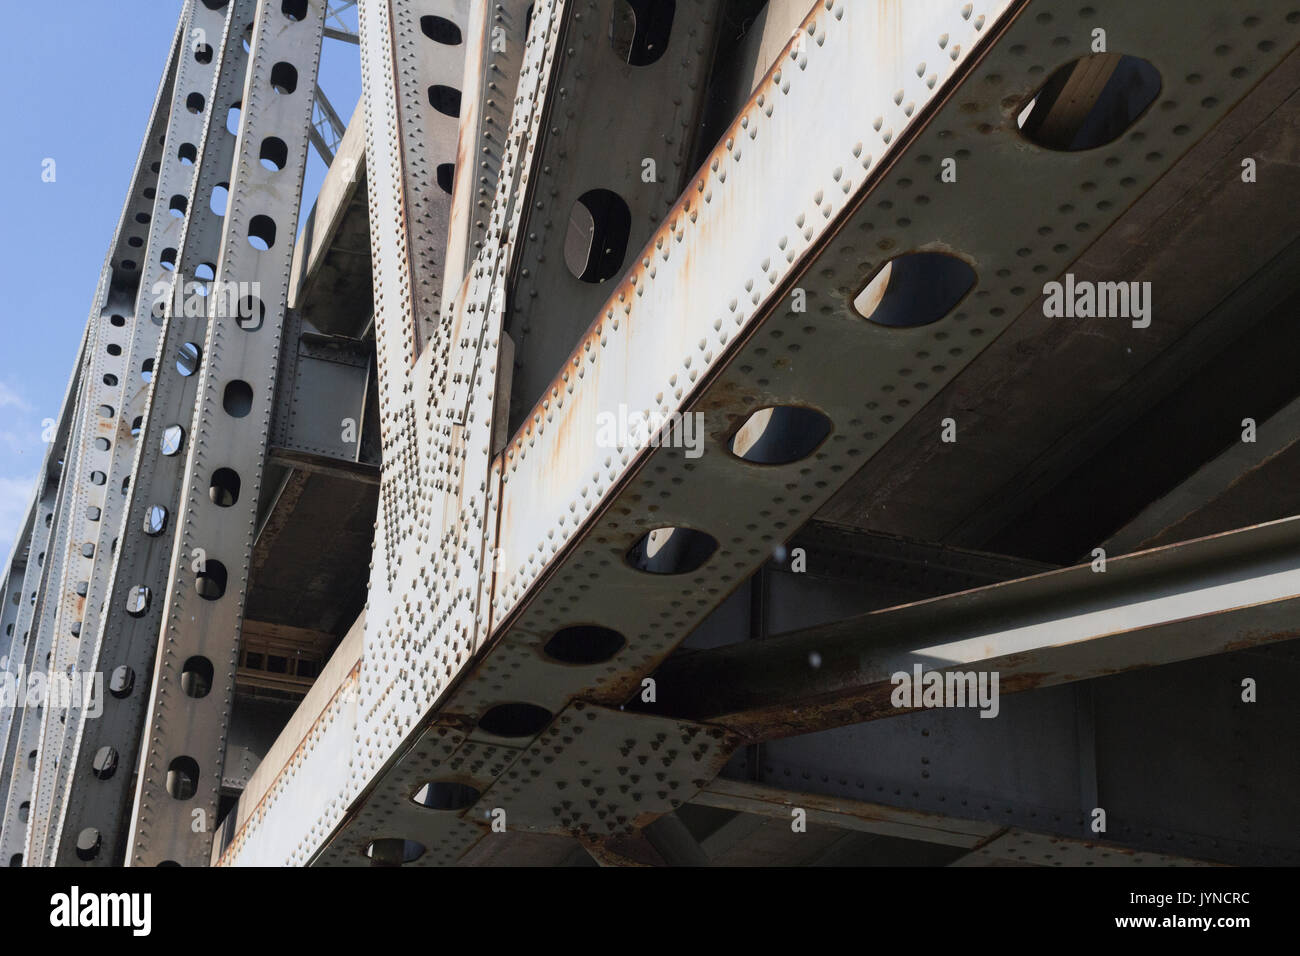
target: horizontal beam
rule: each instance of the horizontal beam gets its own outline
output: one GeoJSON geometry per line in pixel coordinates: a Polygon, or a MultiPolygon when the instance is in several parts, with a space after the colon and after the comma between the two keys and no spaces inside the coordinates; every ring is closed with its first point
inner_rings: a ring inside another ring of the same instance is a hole
{"type": "Polygon", "coordinates": [[[895,706],[891,699],[897,686],[890,676],[920,667],[942,673],[973,669],[998,675],[998,693],[1009,693],[1216,654],[1300,636],[1300,518],[1281,521],[1115,559],[1100,573],[1085,565],[863,615],[765,641],[732,645],[671,659],[656,674],[658,703],[637,707],[658,714],[719,724],[755,742],[910,712],[915,706],[895,706]]]}
{"type": "Polygon", "coordinates": [[[972,849],[1002,833],[1003,827],[989,822],[961,819],[934,813],[824,795],[793,791],[753,782],[739,781],[718,777],[691,800],[692,804],[790,821],[792,809],[799,808],[805,810],[809,826],[823,826],[972,849]]]}

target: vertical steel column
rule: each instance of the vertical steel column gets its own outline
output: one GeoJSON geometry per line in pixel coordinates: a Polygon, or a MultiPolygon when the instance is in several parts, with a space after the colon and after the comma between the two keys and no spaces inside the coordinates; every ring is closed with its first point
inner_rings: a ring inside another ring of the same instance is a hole
{"type": "Polygon", "coordinates": [[[201,866],[208,862],[231,706],[245,594],[295,237],[320,53],[326,0],[260,0],[257,8],[221,251],[192,428],[186,439],[186,467],[153,680],[127,858],[131,866],[170,863],[201,866]],[[240,283],[235,311],[221,306],[232,283],[240,283]],[[209,688],[193,680],[194,666],[212,675],[209,688]],[[230,475],[240,484],[236,500],[214,488],[231,488],[230,475]]]}
{"type": "Polygon", "coordinates": [[[206,199],[230,180],[236,137],[226,126],[227,109],[238,101],[244,86],[248,56],[243,47],[246,28],[251,29],[256,0],[234,0],[215,10],[196,8],[194,26],[203,30],[218,54],[204,59],[211,69],[187,75],[183,64],[179,97],[197,89],[211,105],[169,133],[164,169],[184,156],[194,169],[192,200],[181,231],[172,281],[160,283],[164,317],[141,415],[143,420],[133,456],[131,485],[120,523],[119,542],[107,588],[108,601],[98,621],[91,670],[113,681],[113,691],[104,695],[102,716],[80,721],[64,786],[66,794],[49,858],[58,865],[121,865],[125,856],[129,813],[147,700],[146,690],[154,660],[186,456],[157,453],[168,429],[193,420],[209,300],[221,305],[220,289],[192,280],[203,266],[213,270],[219,255],[223,218],[206,199]]]}
{"type": "Polygon", "coordinates": [[[449,227],[444,262],[443,301],[452,301],[480,251],[484,248],[490,213],[502,166],[528,34],[530,0],[501,0],[473,5],[464,35],[465,50],[460,132],[455,154],[456,162],[449,227]]]}
{"type": "MultiPolygon", "coordinates": [[[[384,762],[473,651],[484,580],[491,445],[501,301],[501,272],[480,263],[464,282],[454,303],[442,297],[442,271],[449,201],[428,158],[449,155],[458,130],[435,109],[446,95],[437,80],[463,74],[463,58],[427,28],[430,15],[451,21],[463,5],[445,0],[365,0],[359,6],[364,100],[366,104],[366,155],[371,233],[383,470],[362,669],[357,761],[352,780],[362,784],[384,762]],[[417,329],[433,329],[426,347],[420,348],[417,329]]],[[[465,17],[454,24],[463,32],[465,17]]]]}

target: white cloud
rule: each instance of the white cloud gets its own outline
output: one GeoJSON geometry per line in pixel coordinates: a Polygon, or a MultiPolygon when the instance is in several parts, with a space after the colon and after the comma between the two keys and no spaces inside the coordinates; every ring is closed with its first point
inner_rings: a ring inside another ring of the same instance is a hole
{"type": "Polygon", "coordinates": [[[0,409],[13,407],[22,412],[33,412],[33,406],[28,402],[14,389],[0,380],[0,409]]]}
{"type": "Polygon", "coordinates": [[[15,541],[35,487],[35,478],[22,478],[0,477],[0,557],[0,562],[6,561],[13,548],[15,541]]]}

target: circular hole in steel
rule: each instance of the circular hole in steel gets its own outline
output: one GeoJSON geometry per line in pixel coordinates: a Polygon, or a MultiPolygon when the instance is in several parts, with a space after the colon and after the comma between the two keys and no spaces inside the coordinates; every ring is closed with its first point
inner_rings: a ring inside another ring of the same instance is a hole
{"type": "Polygon", "coordinates": [[[183,692],[189,697],[199,699],[207,696],[211,689],[214,675],[214,668],[209,659],[195,654],[185,661],[180,679],[180,684],[183,692]]]}
{"type": "Polygon", "coordinates": [[[151,605],[151,591],[149,587],[141,585],[130,588],[126,600],[126,613],[132,617],[140,618],[146,615],[151,605]]]}
{"type": "Polygon", "coordinates": [[[209,495],[211,501],[219,507],[230,507],[238,501],[241,483],[239,475],[231,469],[222,467],[213,471],[210,481],[209,495]]]}
{"type": "Polygon", "coordinates": [[[196,794],[199,774],[199,768],[197,762],[189,756],[181,756],[172,760],[168,768],[166,780],[166,790],[175,800],[188,800],[196,794]]]}
{"type": "Polygon", "coordinates": [[[165,456],[175,456],[180,450],[184,441],[184,430],[180,425],[174,424],[166,427],[160,440],[160,453],[165,456]]]}
{"type": "Polygon", "coordinates": [[[1042,86],[1018,111],[1016,123],[1022,136],[1034,144],[1053,151],[1078,151],[1096,148],[1116,140],[1128,130],[1159,96],[1162,86],[1161,75],[1151,63],[1138,57],[1113,53],[1097,53],[1077,58],[1057,68],[1042,86]]]}
{"type": "Polygon", "coordinates": [[[748,462],[767,465],[778,465],[792,463],[807,457],[821,445],[831,431],[831,420],[817,410],[800,406],[768,406],[752,413],[730,439],[728,447],[732,454],[748,462]]]}
{"type": "Polygon", "coordinates": [[[584,282],[601,283],[617,276],[622,269],[631,227],[631,214],[625,201],[615,192],[604,188],[590,190],[579,197],[571,207],[564,245],[565,264],[574,276],[584,282]]]}
{"type": "Polygon", "coordinates": [[[176,367],[178,374],[184,377],[188,377],[198,370],[201,358],[201,348],[194,343],[186,342],[177,348],[176,359],[176,367]]]}
{"type": "Polygon", "coordinates": [[[675,12],[675,0],[616,0],[609,26],[609,39],[612,48],[622,61],[632,66],[646,66],[658,61],[667,49],[675,12]]]}
{"type": "Polygon", "coordinates": [[[669,575],[689,573],[699,568],[710,558],[717,548],[717,541],[707,533],[684,527],[664,527],[650,530],[636,542],[626,555],[626,562],[634,569],[648,573],[669,575]]]}
{"type": "Polygon", "coordinates": [[[224,595],[228,578],[226,569],[222,563],[214,559],[206,559],[202,570],[195,574],[195,588],[200,597],[212,601],[216,600],[224,595]]]}
{"type": "Polygon", "coordinates": [[[399,838],[381,838],[373,841],[367,846],[365,854],[371,861],[371,866],[398,866],[413,862],[421,857],[425,852],[425,847],[416,841],[399,838]]]}
{"type": "Polygon", "coordinates": [[[420,23],[422,32],[428,37],[438,43],[446,45],[459,45],[462,41],[462,33],[459,27],[452,21],[436,15],[421,16],[420,23]]]}
{"type": "Polygon", "coordinates": [[[115,668],[110,676],[109,685],[109,692],[114,698],[123,699],[129,696],[133,689],[135,681],[135,674],[132,668],[126,665],[120,665],[115,668]]]}
{"type": "Polygon", "coordinates": [[[495,736],[515,738],[534,736],[547,726],[553,718],[551,712],[539,706],[523,702],[512,702],[491,707],[480,719],[477,727],[484,732],[495,736]]]}
{"type": "Polygon", "coordinates": [[[596,625],[577,625],[558,630],[545,644],[543,651],[547,657],[560,663],[574,665],[589,665],[602,663],[611,659],[626,645],[626,639],[622,634],[612,629],[596,625]]]}
{"type": "Polygon", "coordinates": [[[167,509],[163,506],[155,504],[147,508],[143,521],[143,532],[150,536],[158,536],[164,531],[167,525],[168,515],[167,509]]]}
{"type": "Polygon", "coordinates": [[[253,390],[249,384],[241,380],[232,380],[226,384],[223,394],[223,408],[231,417],[240,418],[247,416],[251,410],[253,402],[253,390]]]}
{"type": "Polygon", "coordinates": [[[102,847],[102,838],[98,830],[92,827],[83,829],[78,835],[76,842],[75,852],[78,859],[84,862],[94,860],[99,854],[102,847]]]}
{"type": "Polygon", "coordinates": [[[962,259],[944,253],[918,252],[905,254],[889,261],[876,271],[853,300],[853,307],[858,314],[876,324],[894,328],[911,328],[927,325],[942,319],[956,306],[975,284],[976,275],[971,266],[962,259]]]}
{"type": "Polygon", "coordinates": [[[462,783],[449,781],[432,781],[423,785],[411,798],[412,802],[424,808],[441,811],[458,811],[470,806],[480,798],[480,792],[476,788],[462,783]]]}
{"type": "Polygon", "coordinates": [[[96,778],[103,780],[111,778],[116,771],[119,759],[117,751],[110,746],[102,746],[97,751],[92,760],[92,772],[96,778]]]}

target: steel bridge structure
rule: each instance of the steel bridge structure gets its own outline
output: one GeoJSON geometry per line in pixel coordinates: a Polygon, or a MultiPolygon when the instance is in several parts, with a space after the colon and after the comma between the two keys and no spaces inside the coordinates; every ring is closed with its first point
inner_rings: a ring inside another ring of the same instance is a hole
{"type": "Polygon", "coordinates": [[[926,864],[931,865],[1297,864],[1300,856],[1300,378],[1300,2],[1253,0],[186,0],[37,486],[0,582],[6,706],[0,710],[0,862],[21,866],[926,864]],[[321,90],[320,54],[332,42],[360,47],[362,98],[346,120],[321,90]],[[314,203],[302,193],[310,149],[330,167],[314,203]]]}

